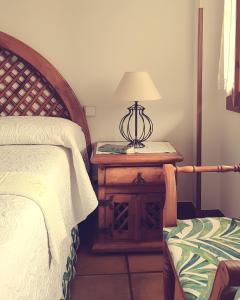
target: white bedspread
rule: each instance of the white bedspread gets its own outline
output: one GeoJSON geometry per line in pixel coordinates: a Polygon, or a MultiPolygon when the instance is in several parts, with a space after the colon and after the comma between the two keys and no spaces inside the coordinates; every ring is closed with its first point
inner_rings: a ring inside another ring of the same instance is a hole
{"type": "MultiPolygon", "coordinates": [[[[72,228],[86,218],[97,206],[97,200],[91,185],[81,153],[85,150],[85,139],[80,127],[71,121],[59,118],[33,117],[2,117],[0,120],[0,145],[53,145],[62,146],[70,150],[71,154],[70,160],[72,160],[70,169],[71,187],[71,196],[69,200],[69,204],[71,208],[72,215],[69,221],[72,228]]],[[[31,154],[27,157],[21,157],[21,150],[12,157],[8,157],[8,152],[4,151],[5,146],[1,146],[0,153],[1,162],[0,167],[0,195],[13,195],[25,197],[35,202],[41,208],[47,229],[51,255],[55,262],[59,262],[60,255],[59,250],[61,244],[66,237],[66,228],[64,224],[63,217],[60,207],[60,201],[62,192],[59,188],[59,179],[66,176],[62,169],[61,163],[57,162],[54,156],[49,157],[48,163],[44,161],[44,165],[58,165],[56,174],[42,173],[32,167],[38,157],[31,154]]],[[[47,152],[44,156],[48,156],[47,152]]]]}
{"type": "Polygon", "coordinates": [[[43,145],[8,145],[0,147],[0,172],[20,172],[20,174],[31,171],[31,173],[40,175],[44,178],[51,180],[51,185],[57,188],[57,193],[59,197],[59,207],[65,229],[67,233],[58,250],[60,261],[58,264],[51,264],[49,269],[49,258],[48,237],[43,214],[36,202],[30,200],[24,197],[11,195],[0,195],[0,293],[0,300],[59,300],[62,296],[62,278],[70,248],[71,242],[71,234],[72,225],[76,220],[72,200],[72,190],[71,179],[72,161],[70,151],[62,147],[43,145]]]}

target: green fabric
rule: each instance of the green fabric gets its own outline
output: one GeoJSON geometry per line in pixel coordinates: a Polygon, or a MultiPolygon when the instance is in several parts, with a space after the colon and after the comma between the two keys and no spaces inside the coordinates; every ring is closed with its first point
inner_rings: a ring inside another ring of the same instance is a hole
{"type": "Polygon", "coordinates": [[[240,219],[233,219],[223,217],[219,218],[207,218],[187,220],[179,220],[176,227],[168,228],[164,228],[164,238],[166,241],[170,251],[179,279],[187,300],[193,299],[204,300],[208,299],[210,295],[215,275],[219,261],[230,259],[240,259],[240,219]]]}
{"type": "Polygon", "coordinates": [[[236,294],[234,298],[234,300],[240,300],[240,289],[238,289],[236,294]]]}
{"type": "Polygon", "coordinates": [[[75,277],[75,266],[77,259],[77,250],[79,246],[80,242],[79,237],[78,227],[74,227],[71,232],[72,242],[72,243],[70,247],[70,253],[67,259],[66,266],[66,270],[63,275],[62,285],[63,295],[63,299],[60,300],[70,300],[70,284],[71,280],[75,277]]]}

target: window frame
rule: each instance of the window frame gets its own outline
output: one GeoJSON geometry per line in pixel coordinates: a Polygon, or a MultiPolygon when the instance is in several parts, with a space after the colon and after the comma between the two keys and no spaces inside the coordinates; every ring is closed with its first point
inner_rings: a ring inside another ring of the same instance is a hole
{"type": "Polygon", "coordinates": [[[240,0],[236,0],[236,28],[235,49],[235,69],[234,82],[234,86],[232,92],[229,96],[226,97],[226,109],[231,111],[238,112],[240,113],[240,0]]]}

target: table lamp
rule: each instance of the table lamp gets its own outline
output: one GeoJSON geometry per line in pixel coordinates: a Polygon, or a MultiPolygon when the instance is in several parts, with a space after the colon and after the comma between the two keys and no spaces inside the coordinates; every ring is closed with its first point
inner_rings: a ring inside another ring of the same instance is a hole
{"type": "Polygon", "coordinates": [[[141,148],[145,146],[143,143],[145,141],[150,137],[153,131],[153,124],[151,120],[145,113],[145,108],[137,102],[140,101],[144,101],[157,100],[162,99],[150,76],[147,72],[125,72],[115,92],[115,97],[117,100],[134,101],[133,105],[127,108],[128,112],[121,120],[119,125],[119,129],[122,136],[129,142],[128,147],[141,148]]]}

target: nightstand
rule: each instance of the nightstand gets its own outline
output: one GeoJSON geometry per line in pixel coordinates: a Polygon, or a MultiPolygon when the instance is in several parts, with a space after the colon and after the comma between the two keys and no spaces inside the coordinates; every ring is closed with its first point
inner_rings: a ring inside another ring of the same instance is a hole
{"type": "Polygon", "coordinates": [[[98,192],[98,231],[97,238],[92,249],[93,252],[129,252],[157,251],[161,250],[162,232],[162,214],[165,196],[165,187],[162,167],[164,163],[170,163],[174,164],[183,160],[183,156],[176,152],[166,153],[161,153],[161,149],[165,146],[163,142],[161,143],[152,142],[144,149],[138,150],[143,153],[123,154],[102,154],[97,151],[97,144],[95,144],[93,153],[91,159],[91,163],[97,167],[98,192]]]}

